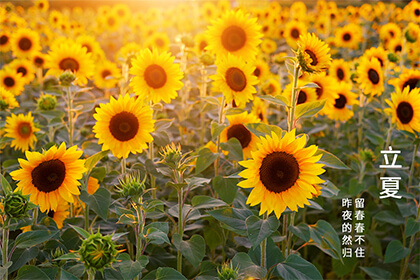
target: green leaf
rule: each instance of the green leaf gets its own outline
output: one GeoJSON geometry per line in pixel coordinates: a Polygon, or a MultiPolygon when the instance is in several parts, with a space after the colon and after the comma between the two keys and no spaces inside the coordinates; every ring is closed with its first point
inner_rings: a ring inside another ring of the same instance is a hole
{"type": "MultiPolygon", "coordinates": [[[[8,269],[11,265],[12,267],[12,262],[10,261],[11,262],[7,262],[5,266],[0,266],[0,279],[3,279],[3,277],[6,273],[6,269],[8,269]]],[[[9,271],[8,271],[9,273],[11,272],[9,271]]]]}
{"type": "Polygon", "coordinates": [[[44,242],[54,237],[60,232],[58,231],[39,230],[35,231],[31,231],[22,233],[18,235],[15,242],[15,246],[18,248],[27,248],[44,242]]]}
{"type": "Polygon", "coordinates": [[[402,216],[392,211],[386,210],[382,211],[381,211],[374,216],[373,218],[379,221],[387,223],[394,225],[400,225],[404,224],[404,220],[402,216]]]}
{"type": "Polygon", "coordinates": [[[227,206],[227,205],[224,201],[207,196],[194,196],[191,202],[193,207],[197,209],[211,208],[216,207],[227,206]]]}
{"type": "Polygon", "coordinates": [[[320,88],[318,84],[310,82],[311,83],[308,83],[298,89],[311,88],[320,88]]]}
{"type": "Polygon", "coordinates": [[[289,226],[289,231],[306,242],[309,242],[310,238],[310,231],[309,227],[306,223],[302,223],[296,226],[289,226]]]}
{"type": "Polygon", "coordinates": [[[410,253],[410,249],[408,248],[403,247],[402,243],[398,240],[394,240],[389,243],[385,252],[384,261],[384,263],[392,263],[400,260],[407,256],[410,253]]]}
{"type": "Polygon", "coordinates": [[[280,276],[286,279],[312,280],[323,279],[321,275],[315,266],[301,257],[292,254],[283,262],[277,265],[276,269],[280,276]]]}
{"type": "Polygon", "coordinates": [[[350,168],[344,164],[341,160],[331,153],[328,152],[322,149],[320,149],[318,148],[317,152],[314,154],[317,155],[322,154],[322,156],[319,162],[319,163],[323,163],[326,167],[329,167],[335,169],[350,170],[350,168]]]}
{"type": "Polygon", "coordinates": [[[312,241],[308,244],[314,245],[320,249],[325,253],[331,256],[336,259],[342,260],[341,253],[341,245],[340,240],[336,232],[329,222],[323,220],[319,220],[315,225],[309,225],[310,234],[312,241]]]}
{"type": "Polygon", "coordinates": [[[252,133],[258,137],[269,135],[271,136],[271,132],[272,130],[270,126],[266,124],[262,123],[248,123],[243,125],[252,133]]]}
{"type": "Polygon", "coordinates": [[[51,280],[51,278],[45,273],[42,270],[35,266],[29,265],[27,265],[18,270],[18,272],[16,280],[29,280],[27,279],[34,280],[51,280]]]}
{"type": "Polygon", "coordinates": [[[360,267],[360,269],[364,271],[367,274],[374,280],[386,280],[391,279],[392,275],[392,273],[383,269],[375,267],[360,267]]]}
{"type": "Polygon", "coordinates": [[[258,97],[261,99],[266,100],[272,103],[279,105],[288,107],[288,104],[289,102],[286,97],[282,96],[283,95],[278,95],[274,97],[270,95],[259,95],[258,97]]]}
{"type": "Polygon", "coordinates": [[[199,235],[194,235],[189,239],[191,240],[183,241],[181,238],[177,233],[173,235],[173,243],[177,250],[181,252],[184,257],[187,258],[194,267],[198,266],[204,257],[205,253],[205,241],[203,237],[199,235]]]}
{"type": "Polygon", "coordinates": [[[167,233],[164,232],[154,227],[149,227],[151,228],[148,228],[145,235],[146,241],[148,243],[160,245],[164,243],[166,243],[170,244],[170,242],[167,236],[167,233]]]}
{"type": "Polygon", "coordinates": [[[196,161],[196,169],[195,173],[198,174],[205,170],[208,167],[217,159],[218,155],[212,152],[211,151],[211,150],[207,148],[204,148],[199,151],[197,160],[196,161]]]}
{"type": "Polygon", "coordinates": [[[174,269],[169,267],[161,267],[157,269],[156,274],[156,280],[167,280],[171,279],[176,280],[182,280],[186,279],[184,276],[174,269]]]}
{"type": "Polygon", "coordinates": [[[248,217],[245,221],[247,229],[249,239],[253,245],[255,247],[261,243],[265,239],[277,230],[280,225],[279,221],[276,217],[272,215],[267,219],[261,219],[254,215],[248,217]]]}
{"type": "MultiPolygon", "coordinates": [[[[35,247],[30,247],[32,248],[20,249],[16,249],[13,253],[11,260],[13,264],[9,269],[9,274],[17,270],[21,267],[25,265],[26,263],[34,258],[38,255],[40,251],[39,248],[35,247]]],[[[1,275],[0,279],[2,279],[1,275]]]]}
{"type": "Polygon", "coordinates": [[[295,114],[295,118],[298,119],[311,117],[318,113],[324,106],[326,102],[326,98],[322,100],[316,101],[303,103],[296,106],[295,114]]]}
{"type": "Polygon", "coordinates": [[[140,256],[139,260],[133,261],[132,261],[129,255],[125,253],[121,254],[120,254],[117,259],[121,261],[114,266],[118,266],[119,269],[124,278],[128,280],[133,278],[140,274],[141,274],[141,272],[149,262],[147,256],[140,256]]]}
{"type": "Polygon", "coordinates": [[[136,225],[137,223],[136,217],[132,214],[128,214],[122,214],[119,218],[118,222],[117,223],[125,224],[130,225],[136,225]]]}
{"type": "Polygon", "coordinates": [[[145,232],[150,228],[155,228],[167,234],[169,233],[169,227],[168,222],[153,222],[145,226],[144,231],[145,232]]]}
{"type": "Polygon", "coordinates": [[[158,119],[160,120],[156,120],[155,125],[155,131],[165,131],[173,124],[174,120],[175,119],[158,119]]]}
{"type": "Polygon", "coordinates": [[[204,226],[203,229],[203,233],[206,244],[210,249],[211,250],[215,250],[217,246],[221,245],[223,241],[223,229],[220,227],[219,222],[212,218],[209,218],[209,224],[204,226]]]}
{"type": "Polygon", "coordinates": [[[3,192],[5,195],[10,194],[13,192],[13,191],[9,183],[6,179],[2,174],[0,174],[1,178],[1,185],[3,192]]]}
{"type": "Polygon", "coordinates": [[[81,257],[77,254],[79,253],[68,253],[66,254],[61,256],[53,260],[74,260],[79,258],[81,257]]]}
{"type": "Polygon", "coordinates": [[[242,147],[240,142],[237,138],[233,137],[232,138],[227,141],[227,142],[219,144],[221,145],[221,149],[225,151],[228,151],[229,153],[228,155],[231,160],[235,161],[239,161],[243,160],[243,152],[242,147]]]}
{"type": "Polygon", "coordinates": [[[78,280],[79,278],[70,273],[63,269],[61,269],[61,278],[58,280],[78,280]]]}
{"type": "Polygon", "coordinates": [[[92,195],[90,195],[84,190],[81,191],[80,198],[83,202],[88,204],[91,209],[100,217],[104,220],[106,220],[108,215],[110,202],[111,202],[111,195],[109,191],[105,188],[100,188],[92,195]]]}
{"type": "Polygon", "coordinates": [[[240,252],[235,255],[232,260],[232,264],[234,268],[239,267],[239,273],[247,276],[255,278],[262,279],[266,276],[267,272],[268,271],[264,268],[257,265],[253,262],[252,261],[248,254],[244,253],[245,252],[240,252]]]}
{"type": "Polygon", "coordinates": [[[410,217],[407,221],[405,232],[406,233],[406,237],[409,237],[415,234],[420,231],[420,222],[416,221],[414,218],[410,217]]]}
{"type": "Polygon", "coordinates": [[[340,190],[332,183],[328,180],[326,182],[326,186],[324,183],[322,186],[321,193],[320,197],[332,198],[337,196],[340,190]]]}
{"type": "Polygon", "coordinates": [[[343,258],[343,261],[332,259],[332,264],[333,270],[339,278],[344,277],[342,276],[348,275],[353,271],[355,267],[358,262],[358,259],[354,256],[350,258],[349,257],[343,258]]]}
{"type": "Polygon", "coordinates": [[[226,228],[238,234],[243,236],[247,236],[247,227],[245,221],[247,217],[253,215],[252,211],[245,209],[238,209],[227,207],[228,208],[213,210],[208,212],[208,214],[223,223],[226,228]]]}
{"type": "Polygon", "coordinates": [[[71,227],[85,239],[87,239],[90,235],[87,231],[81,228],[70,224],[70,228],[71,227]]]}
{"type": "Polygon", "coordinates": [[[219,124],[218,122],[214,121],[212,121],[211,126],[211,133],[212,139],[216,139],[227,126],[227,124],[225,123],[219,124]]]}
{"type": "Polygon", "coordinates": [[[87,172],[90,172],[92,169],[97,163],[99,161],[105,156],[108,154],[109,150],[105,150],[97,153],[91,156],[86,159],[85,164],[84,164],[87,170],[87,172]]]}
{"type": "Polygon", "coordinates": [[[221,199],[226,202],[226,203],[231,204],[235,198],[238,190],[237,184],[239,180],[236,178],[227,178],[220,176],[215,176],[212,181],[212,185],[215,190],[218,194],[220,198],[221,199]]]}

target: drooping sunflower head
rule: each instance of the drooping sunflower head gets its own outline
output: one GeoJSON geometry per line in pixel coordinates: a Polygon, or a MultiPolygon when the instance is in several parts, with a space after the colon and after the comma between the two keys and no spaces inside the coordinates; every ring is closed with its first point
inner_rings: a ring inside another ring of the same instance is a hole
{"type": "Polygon", "coordinates": [[[420,70],[414,69],[410,69],[408,70],[404,70],[402,74],[397,78],[393,79],[391,79],[388,83],[392,85],[396,88],[399,88],[401,92],[404,88],[409,87],[410,91],[417,87],[418,89],[420,86],[420,70]]]}
{"type": "Polygon", "coordinates": [[[162,100],[166,103],[170,103],[171,99],[177,98],[177,90],[181,89],[183,85],[181,81],[183,75],[178,64],[173,63],[175,58],[167,52],[158,53],[157,49],[144,49],[138,54],[136,58],[132,60],[132,66],[129,72],[134,75],[129,86],[132,86],[136,95],[154,103],[158,103],[162,100]]]}
{"type": "Polygon", "coordinates": [[[53,146],[47,151],[43,151],[42,153],[26,151],[27,160],[19,159],[21,168],[10,173],[13,179],[19,181],[16,190],[21,190],[24,195],[31,194],[30,201],[38,205],[43,212],[49,209],[53,210],[57,210],[59,202],[63,199],[68,202],[73,202],[73,195],[79,195],[80,193],[78,186],[80,184],[78,180],[81,179],[85,171],[84,160],[79,159],[83,152],[77,150],[77,145],[67,149],[64,141],[59,147],[53,146]]]}
{"type": "Polygon", "coordinates": [[[30,149],[29,148],[33,149],[33,145],[37,140],[35,133],[41,129],[36,128],[33,121],[34,119],[30,111],[27,115],[20,114],[16,116],[13,112],[11,115],[6,118],[5,132],[6,132],[5,136],[13,139],[11,143],[11,147],[13,147],[17,150],[22,150],[20,151],[24,152],[30,149]]]}
{"type": "Polygon", "coordinates": [[[313,73],[326,71],[330,67],[331,63],[331,57],[329,53],[329,49],[328,45],[320,40],[315,34],[308,33],[301,36],[298,45],[297,57],[299,61],[300,65],[305,72],[313,73]]]}
{"type": "Polygon", "coordinates": [[[115,157],[122,158],[127,158],[130,152],[134,154],[142,152],[153,139],[150,133],[154,131],[154,121],[152,118],[152,110],[147,106],[143,106],[141,98],[132,98],[127,94],[124,96],[119,96],[117,100],[111,96],[110,102],[106,104],[100,104],[100,108],[97,108],[94,117],[97,121],[93,128],[93,132],[95,133],[95,137],[99,139],[98,143],[102,145],[102,150],[110,149],[115,157]]]}
{"type": "Polygon", "coordinates": [[[87,79],[92,77],[93,73],[94,65],[91,54],[87,52],[86,48],[77,43],[67,40],[62,44],[55,44],[51,47],[51,51],[48,54],[45,67],[49,69],[47,73],[48,74],[56,76],[62,75],[61,74],[66,71],[71,71],[75,75],[77,79],[75,83],[79,85],[83,85],[87,83],[87,79]]]}
{"type": "Polygon", "coordinates": [[[256,18],[251,18],[241,10],[235,11],[228,11],[220,18],[213,22],[213,23],[208,29],[208,36],[209,44],[206,49],[218,55],[226,55],[229,53],[247,59],[251,59],[257,55],[257,47],[261,40],[262,34],[256,18]]]}
{"type": "Polygon", "coordinates": [[[238,162],[247,169],[238,174],[245,179],[237,185],[243,188],[253,188],[246,202],[252,206],[260,204],[260,215],[266,212],[269,214],[274,211],[278,219],[287,206],[291,211],[298,211],[298,206],[302,207],[309,204],[308,199],[312,198],[318,191],[313,186],[324,182],[318,176],[326,171],[322,168],[323,164],[317,163],[322,155],[314,155],[317,151],[317,147],[313,145],[304,149],[306,142],[306,137],[295,138],[295,129],[290,132],[286,132],[283,137],[279,136],[272,131],[271,136],[261,137],[256,149],[252,154],[252,160],[238,162]]]}
{"type": "Polygon", "coordinates": [[[221,134],[220,138],[221,142],[226,142],[232,138],[238,139],[241,145],[243,152],[244,159],[251,158],[251,151],[255,150],[258,139],[253,133],[246,128],[245,124],[252,123],[256,123],[260,122],[258,118],[253,114],[248,114],[247,112],[243,112],[243,113],[235,115],[228,115],[227,118],[229,122],[229,126],[224,129],[221,134]]]}
{"type": "Polygon", "coordinates": [[[382,41],[386,41],[398,38],[402,37],[401,36],[401,29],[396,23],[390,22],[382,26],[381,27],[379,31],[379,36],[382,41]]]}
{"type": "Polygon", "coordinates": [[[358,76],[357,81],[362,89],[363,89],[365,94],[370,94],[374,96],[377,95],[381,95],[384,90],[384,80],[383,71],[381,67],[380,63],[377,58],[373,57],[372,59],[362,58],[358,67],[357,68],[357,72],[358,76]]]}
{"type": "Polygon", "coordinates": [[[408,86],[401,90],[397,87],[395,92],[391,94],[391,100],[385,100],[390,107],[385,109],[385,112],[392,115],[392,122],[397,124],[397,126],[399,129],[411,132],[420,132],[420,88],[415,88],[411,90],[408,86]]]}
{"type": "Polygon", "coordinates": [[[17,29],[16,33],[13,34],[11,40],[11,47],[14,55],[19,58],[26,58],[31,57],[37,52],[41,50],[40,42],[39,36],[37,32],[27,28],[20,28],[22,29],[17,29]]]}
{"type": "Polygon", "coordinates": [[[258,83],[258,79],[253,74],[256,66],[252,66],[239,57],[228,54],[227,56],[223,56],[216,62],[217,68],[217,74],[210,77],[214,80],[214,84],[215,88],[221,91],[225,97],[227,103],[234,101],[237,106],[244,106],[248,101],[253,99],[253,95],[256,91],[254,85],[258,83]]]}

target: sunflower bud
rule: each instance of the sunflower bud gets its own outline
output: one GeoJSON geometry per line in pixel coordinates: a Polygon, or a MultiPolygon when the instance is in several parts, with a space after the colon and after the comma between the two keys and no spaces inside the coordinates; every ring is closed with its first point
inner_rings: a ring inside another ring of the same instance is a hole
{"type": "Polygon", "coordinates": [[[375,157],[373,151],[367,148],[363,150],[360,150],[359,153],[360,157],[363,161],[367,162],[370,162],[375,161],[375,157]]]}
{"type": "Polygon", "coordinates": [[[206,53],[205,53],[200,56],[200,62],[207,66],[213,65],[215,61],[214,57],[206,53]]]}
{"type": "Polygon", "coordinates": [[[93,271],[99,271],[103,272],[104,269],[111,266],[112,263],[116,261],[116,257],[118,253],[117,246],[112,240],[112,236],[108,235],[106,236],[102,236],[99,231],[95,234],[91,234],[87,239],[83,240],[82,244],[78,251],[79,256],[80,254],[80,261],[84,262],[85,269],[93,271]]]}
{"type": "Polygon", "coordinates": [[[171,144],[162,149],[161,156],[163,157],[162,162],[164,164],[172,168],[176,168],[178,165],[182,157],[181,147],[178,143],[177,147],[173,142],[171,144]]]}
{"type": "Polygon", "coordinates": [[[394,63],[397,63],[399,61],[399,57],[394,53],[389,53],[388,56],[388,60],[394,63]]]}
{"type": "Polygon", "coordinates": [[[59,247],[58,247],[53,251],[51,251],[51,260],[52,264],[56,265],[61,267],[62,266],[66,263],[66,260],[54,260],[64,255],[65,253],[63,249],[59,247]]]}
{"type": "Polygon", "coordinates": [[[233,268],[232,263],[228,264],[227,263],[223,264],[220,270],[218,268],[218,278],[221,280],[233,280],[237,279],[238,275],[238,267],[234,269],[233,268]]]}
{"type": "Polygon", "coordinates": [[[72,82],[76,79],[76,76],[70,71],[66,71],[60,75],[59,80],[62,86],[67,87],[71,86],[72,82]]]}
{"type": "Polygon", "coordinates": [[[117,188],[117,190],[120,194],[123,197],[130,198],[128,197],[133,197],[135,198],[141,196],[141,195],[145,189],[145,185],[146,175],[142,181],[140,178],[140,174],[127,174],[123,180],[120,180],[120,188],[117,188]]]}
{"type": "Polygon", "coordinates": [[[4,207],[4,213],[11,218],[18,218],[16,219],[23,218],[29,216],[28,213],[29,208],[30,210],[29,196],[26,196],[19,192],[14,192],[6,196],[3,203],[4,207]]]}
{"type": "Polygon", "coordinates": [[[190,48],[194,47],[194,39],[189,35],[185,35],[181,37],[181,41],[185,46],[190,48]]]}
{"type": "Polygon", "coordinates": [[[38,100],[37,101],[38,108],[41,110],[50,111],[50,110],[54,110],[57,104],[57,100],[55,96],[48,94],[42,94],[38,100]]]}

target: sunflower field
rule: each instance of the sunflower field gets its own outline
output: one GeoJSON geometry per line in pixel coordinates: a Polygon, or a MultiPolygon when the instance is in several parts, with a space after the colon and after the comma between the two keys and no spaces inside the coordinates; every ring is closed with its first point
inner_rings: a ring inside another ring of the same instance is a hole
{"type": "Polygon", "coordinates": [[[420,69],[420,3],[414,0],[397,3],[345,4],[341,1],[290,2],[254,0],[182,1],[85,1],[83,7],[61,1],[36,0],[0,2],[0,149],[1,162],[0,219],[1,279],[71,280],[76,279],[193,279],[197,280],[270,279],[342,279],[405,280],[420,278],[420,69]]]}

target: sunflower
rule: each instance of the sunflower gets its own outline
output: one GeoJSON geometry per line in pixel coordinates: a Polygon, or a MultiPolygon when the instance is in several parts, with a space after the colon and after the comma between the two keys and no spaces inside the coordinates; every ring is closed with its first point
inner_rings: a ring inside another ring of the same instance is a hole
{"type": "Polygon", "coordinates": [[[261,44],[261,49],[263,53],[270,54],[274,53],[277,49],[277,43],[273,40],[268,38],[264,38],[261,44]]]}
{"type": "Polygon", "coordinates": [[[107,60],[104,61],[100,63],[98,63],[95,72],[94,77],[93,75],[95,85],[99,87],[100,88],[112,88],[116,86],[119,78],[121,74],[120,75],[120,70],[117,66],[117,65],[107,60]]]}
{"type": "Polygon", "coordinates": [[[377,48],[373,47],[368,50],[365,51],[364,56],[369,60],[374,57],[377,58],[380,63],[381,67],[385,67],[386,64],[388,59],[388,55],[387,51],[384,50],[384,48],[380,47],[377,48]]]}
{"type": "Polygon", "coordinates": [[[134,88],[135,94],[156,104],[162,100],[166,103],[170,103],[170,100],[177,97],[177,90],[181,89],[183,85],[181,81],[183,74],[180,69],[179,64],[173,64],[175,57],[171,56],[168,52],[158,53],[156,49],[143,49],[132,62],[130,73],[134,75],[130,83],[130,85],[134,88]]]}
{"type": "Polygon", "coordinates": [[[43,53],[41,53],[39,52],[32,57],[32,61],[33,65],[37,68],[43,68],[45,63],[46,55],[43,53]]]}
{"type": "Polygon", "coordinates": [[[256,18],[251,18],[241,10],[235,11],[228,11],[219,19],[213,22],[213,24],[209,27],[207,32],[209,40],[207,49],[217,55],[225,55],[229,53],[247,60],[254,58],[257,53],[257,47],[261,40],[262,34],[256,18]]]}
{"type": "Polygon", "coordinates": [[[325,72],[314,75],[309,76],[309,81],[318,85],[318,88],[314,88],[317,96],[317,100],[327,99],[327,98],[331,99],[335,99],[339,97],[338,96],[336,92],[337,88],[337,84],[336,80],[332,77],[330,76],[326,76],[325,72]]]}
{"type": "Polygon", "coordinates": [[[350,75],[351,77],[350,67],[348,63],[342,59],[334,59],[329,69],[329,76],[334,77],[340,82],[350,82],[350,75]]]}
{"type": "Polygon", "coordinates": [[[88,181],[87,192],[91,195],[92,195],[100,188],[99,183],[98,179],[97,179],[93,177],[89,177],[88,181]]]}
{"type": "Polygon", "coordinates": [[[131,11],[129,7],[125,4],[121,4],[121,3],[119,4],[115,4],[112,9],[116,14],[118,16],[119,20],[123,22],[127,22],[131,17],[131,11]]]}
{"type": "Polygon", "coordinates": [[[295,138],[295,129],[290,132],[286,132],[284,136],[280,137],[272,131],[271,136],[261,137],[256,150],[252,152],[252,160],[238,162],[247,169],[238,174],[247,180],[242,181],[237,185],[243,188],[253,188],[247,200],[247,204],[254,206],[261,203],[259,214],[274,212],[278,219],[287,206],[291,211],[297,211],[299,206],[309,205],[308,199],[312,198],[317,191],[313,186],[325,182],[317,176],[325,172],[323,168],[323,164],[317,163],[322,155],[314,155],[318,148],[314,145],[304,148],[306,141],[306,137],[295,138]]]}
{"type": "Polygon", "coordinates": [[[323,42],[314,34],[307,33],[303,35],[302,34],[297,44],[299,47],[297,53],[297,57],[302,68],[304,72],[314,73],[315,72],[321,72],[327,70],[331,64],[331,57],[329,53],[329,49],[328,45],[323,42]]]}
{"type": "Polygon", "coordinates": [[[395,92],[391,94],[391,100],[385,100],[390,107],[385,109],[385,112],[392,115],[392,122],[397,124],[397,127],[402,130],[408,131],[414,133],[413,131],[420,132],[420,88],[415,88],[411,90],[409,87],[406,87],[402,90],[397,87],[395,92]]]}
{"type": "Polygon", "coordinates": [[[243,155],[244,159],[251,158],[251,151],[255,150],[256,144],[258,141],[258,137],[256,136],[246,128],[244,124],[253,123],[258,123],[259,119],[253,114],[249,114],[246,112],[242,112],[244,113],[233,115],[229,115],[226,117],[229,122],[229,126],[225,128],[220,135],[220,139],[221,143],[226,142],[232,138],[238,139],[241,145],[243,151],[243,155]]]}
{"type": "Polygon", "coordinates": [[[201,54],[207,51],[205,49],[208,45],[208,38],[205,33],[200,33],[196,35],[194,39],[195,41],[195,49],[197,53],[197,54],[201,54]]]}
{"type": "MultiPolygon", "coordinates": [[[[297,97],[297,101],[296,105],[315,101],[317,100],[317,96],[316,89],[314,88],[301,88],[298,92],[297,97]]],[[[291,104],[292,94],[293,84],[291,83],[287,85],[282,94],[289,100],[289,104],[291,104]]],[[[298,88],[303,87],[306,83],[307,85],[307,81],[303,80],[299,80],[298,83],[298,88]]]]}
{"type": "Polygon", "coordinates": [[[330,119],[335,120],[346,121],[351,118],[355,113],[348,107],[358,103],[357,98],[357,94],[351,92],[352,84],[344,82],[340,82],[336,87],[336,93],[339,97],[335,99],[328,99],[328,100],[323,111],[330,119]]]}
{"type": "Polygon", "coordinates": [[[281,85],[277,78],[270,78],[262,85],[261,90],[264,94],[269,95],[275,96],[280,94],[281,92],[281,85]]]}
{"type": "Polygon", "coordinates": [[[200,8],[200,14],[203,19],[207,22],[209,22],[213,20],[217,17],[218,11],[215,4],[211,2],[204,2],[200,8]]]}
{"type": "Polygon", "coordinates": [[[307,27],[303,22],[294,20],[289,22],[285,25],[285,30],[283,35],[285,38],[288,45],[294,49],[296,49],[298,45],[297,44],[301,35],[307,33],[307,27]]]}
{"type": "Polygon", "coordinates": [[[50,12],[48,17],[48,21],[51,26],[55,28],[59,28],[61,24],[64,20],[62,13],[56,10],[54,10],[50,12]]]}
{"type": "Polygon", "coordinates": [[[76,38],[76,43],[79,43],[82,47],[86,48],[88,55],[90,52],[95,61],[99,61],[102,57],[102,52],[103,52],[97,40],[92,36],[87,35],[83,34],[85,35],[81,35],[76,38]]]}
{"type": "Polygon", "coordinates": [[[259,59],[255,60],[255,69],[253,73],[258,79],[261,83],[261,81],[265,81],[266,77],[269,76],[270,72],[270,69],[268,64],[262,59],[259,59]]]}
{"type": "Polygon", "coordinates": [[[357,49],[359,48],[359,44],[362,40],[362,31],[360,26],[356,24],[352,23],[350,23],[342,28],[338,29],[335,34],[335,42],[338,47],[341,47],[353,49],[357,49]]]}
{"type": "Polygon", "coordinates": [[[34,144],[37,140],[35,134],[35,132],[39,131],[39,128],[36,128],[34,124],[34,118],[30,112],[26,115],[20,114],[16,116],[13,112],[12,115],[6,118],[6,125],[4,131],[6,132],[5,136],[8,137],[13,138],[11,145],[15,150],[20,150],[24,152],[30,149],[29,148],[33,149],[34,144]]]}
{"type": "Polygon", "coordinates": [[[386,49],[394,53],[402,53],[403,43],[401,39],[397,38],[398,39],[392,39],[387,41],[386,45],[386,49]]]}
{"type": "Polygon", "coordinates": [[[267,113],[267,106],[265,102],[261,99],[257,97],[255,97],[252,104],[251,114],[254,114],[260,121],[266,124],[268,124],[267,113]]]}
{"type": "Polygon", "coordinates": [[[396,88],[399,88],[402,92],[404,88],[409,87],[410,91],[417,87],[420,87],[420,70],[414,69],[407,69],[403,71],[403,72],[399,77],[391,80],[388,83],[392,85],[396,88]]]}
{"type": "Polygon", "coordinates": [[[372,94],[373,96],[378,95],[378,96],[382,94],[384,90],[384,77],[383,72],[381,68],[380,62],[375,57],[370,60],[366,58],[362,58],[359,65],[357,69],[358,76],[357,81],[362,89],[363,89],[365,94],[372,94]]]}
{"type": "Polygon", "coordinates": [[[123,61],[129,65],[129,67],[132,67],[132,58],[133,60],[136,56],[142,49],[140,45],[136,43],[132,42],[127,44],[126,44],[122,47],[121,47],[116,55],[116,60],[119,61],[123,61]]]}
{"type": "Polygon", "coordinates": [[[21,79],[24,84],[28,84],[33,80],[35,76],[35,72],[32,64],[30,60],[24,59],[15,59],[8,65],[14,70],[22,75],[21,79]]]}
{"type": "Polygon", "coordinates": [[[420,3],[416,1],[412,1],[409,3],[410,7],[410,14],[409,14],[412,20],[413,21],[419,23],[420,23],[420,3]]]}
{"type": "Polygon", "coordinates": [[[9,108],[10,109],[12,109],[19,106],[18,102],[17,102],[15,97],[14,94],[13,94],[2,86],[0,86],[0,108],[2,111],[9,108]]]}
{"type": "Polygon", "coordinates": [[[407,26],[404,30],[404,35],[408,43],[414,43],[419,42],[420,38],[420,28],[419,24],[416,24],[412,22],[409,22],[407,26]]]}
{"type": "Polygon", "coordinates": [[[38,0],[34,2],[36,3],[35,4],[34,6],[38,11],[43,12],[47,12],[49,7],[49,4],[48,0],[38,0]]]}
{"type": "Polygon", "coordinates": [[[15,57],[21,58],[25,58],[33,56],[36,53],[41,50],[38,33],[30,29],[26,28],[16,29],[16,33],[13,34],[11,38],[11,48],[15,57]]]}
{"type": "Polygon", "coordinates": [[[154,34],[147,39],[144,45],[151,50],[156,49],[159,53],[164,52],[169,50],[170,42],[170,40],[168,36],[165,32],[155,32],[154,34]]]}
{"type": "Polygon", "coordinates": [[[95,137],[99,139],[98,143],[103,145],[102,150],[110,149],[115,157],[122,158],[127,158],[130,152],[134,154],[140,153],[147,147],[147,143],[153,141],[151,134],[154,130],[154,121],[152,117],[152,110],[147,106],[143,106],[143,101],[139,98],[132,98],[127,94],[124,96],[119,96],[118,100],[111,96],[110,103],[104,104],[100,104],[100,108],[97,108],[94,117],[97,121],[93,128],[93,132],[95,133],[95,137]]]}
{"type": "Polygon", "coordinates": [[[117,15],[115,10],[111,9],[107,14],[99,18],[100,23],[103,29],[110,32],[114,32],[118,30],[122,23],[118,15],[117,15]]]}
{"type": "Polygon", "coordinates": [[[9,66],[7,66],[0,70],[0,86],[1,86],[15,95],[19,96],[24,89],[24,83],[22,79],[21,80],[22,74],[18,73],[13,69],[9,66]]]}
{"type": "Polygon", "coordinates": [[[87,83],[87,79],[93,75],[94,68],[94,64],[92,60],[91,55],[87,53],[87,49],[79,44],[72,42],[68,41],[63,44],[56,44],[51,47],[51,51],[49,53],[45,64],[45,68],[49,68],[47,75],[51,75],[58,76],[62,74],[66,70],[73,72],[77,78],[75,83],[79,85],[83,85],[87,83]]]}
{"type": "Polygon", "coordinates": [[[47,209],[57,211],[59,202],[63,199],[68,202],[73,202],[73,195],[79,195],[80,193],[78,186],[80,184],[78,180],[81,179],[85,171],[84,160],[79,159],[83,152],[77,150],[77,146],[73,146],[67,149],[64,141],[59,147],[53,146],[47,151],[44,150],[42,154],[37,152],[25,152],[27,160],[19,159],[19,163],[22,168],[14,171],[10,173],[13,179],[20,181],[17,185],[16,191],[21,190],[24,195],[31,194],[30,201],[40,206],[40,210],[44,213],[47,209]]]}
{"type": "Polygon", "coordinates": [[[47,216],[53,219],[56,224],[58,229],[60,229],[63,227],[63,223],[65,219],[69,216],[69,210],[68,212],[69,206],[68,202],[64,201],[59,201],[57,208],[54,212],[54,210],[48,210],[47,216]]]}
{"type": "Polygon", "coordinates": [[[389,22],[381,27],[379,31],[379,36],[381,40],[386,42],[386,41],[399,38],[401,37],[401,32],[402,34],[400,27],[396,24],[392,22],[389,22]]]}
{"type": "Polygon", "coordinates": [[[10,44],[11,38],[10,33],[2,28],[2,29],[0,32],[0,52],[4,52],[4,53],[9,51],[11,47],[11,42],[10,44]]]}
{"type": "Polygon", "coordinates": [[[217,74],[209,77],[215,81],[214,84],[215,88],[222,92],[226,99],[226,103],[230,103],[233,99],[238,106],[244,106],[248,101],[253,99],[253,95],[256,91],[253,85],[258,84],[258,79],[253,74],[255,68],[240,58],[229,54],[221,58],[216,62],[217,68],[217,74]]]}

